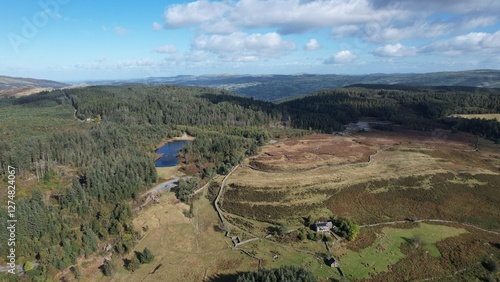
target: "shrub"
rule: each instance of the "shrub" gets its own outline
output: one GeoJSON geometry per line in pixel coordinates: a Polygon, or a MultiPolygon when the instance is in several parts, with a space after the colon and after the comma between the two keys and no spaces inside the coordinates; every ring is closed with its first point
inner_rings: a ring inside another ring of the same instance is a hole
{"type": "Polygon", "coordinates": [[[133,272],[139,268],[141,263],[137,257],[138,256],[133,256],[131,260],[128,261],[126,265],[126,269],[132,272],[133,272]]]}

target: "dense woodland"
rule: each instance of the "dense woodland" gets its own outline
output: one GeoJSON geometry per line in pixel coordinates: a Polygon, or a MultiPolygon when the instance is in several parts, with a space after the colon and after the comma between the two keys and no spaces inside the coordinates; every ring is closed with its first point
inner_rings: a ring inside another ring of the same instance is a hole
{"type": "MultiPolygon", "coordinates": [[[[340,130],[344,124],[355,121],[362,116],[369,116],[393,122],[403,127],[425,130],[443,126],[479,134],[491,139],[500,139],[499,121],[443,119],[449,114],[462,113],[500,113],[500,90],[483,90],[468,88],[401,88],[373,86],[359,86],[341,89],[321,91],[300,99],[277,104],[239,97],[226,91],[195,87],[134,85],[115,87],[104,86],[52,91],[19,98],[0,98],[0,113],[5,114],[0,141],[0,163],[1,167],[16,166],[19,177],[45,183],[42,189],[37,189],[16,200],[19,220],[17,234],[17,254],[20,262],[37,260],[42,266],[27,274],[41,281],[75,262],[78,257],[91,255],[107,242],[112,243],[114,252],[124,254],[132,249],[138,237],[131,223],[133,215],[129,203],[138,197],[139,193],[157,181],[153,151],[163,138],[177,136],[185,132],[197,138],[181,152],[183,163],[194,168],[191,172],[202,178],[212,178],[216,173],[226,174],[245,157],[258,153],[258,147],[279,136],[300,136],[312,131],[330,132],[340,130]],[[13,111],[28,112],[34,115],[39,111],[47,115],[59,115],[61,107],[68,113],[76,109],[74,116],[67,117],[67,125],[41,124],[35,136],[29,131],[10,132],[17,121],[13,111]],[[68,171],[72,171],[70,185],[58,186],[54,179],[68,177],[68,171]]],[[[180,184],[186,189],[177,190],[179,198],[187,200],[189,194],[198,184],[193,180],[180,184]]],[[[0,208],[0,236],[6,236],[6,209],[3,204],[0,208]]],[[[6,246],[2,243],[0,253],[5,258],[6,246]]],[[[6,183],[6,170],[1,170],[0,175],[6,183]]]]}
{"type": "MultiPolygon", "coordinates": [[[[82,120],[90,118],[79,126],[58,131],[40,131],[41,135],[22,138],[6,138],[1,140],[0,165],[4,167],[11,165],[16,167],[18,175],[48,183],[69,168],[78,168],[69,187],[53,187],[48,190],[34,190],[31,195],[17,201],[18,217],[23,219],[19,224],[17,235],[17,255],[27,260],[38,261],[42,267],[31,274],[44,281],[44,277],[75,263],[77,257],[90,255],[106,242],[112,243],[115,252],[123,254],[131,250],[137,239],[131,223],[132,214],[128,201],[137,197],[137,193],[157,181],[154,165],[154,149],[163,138],[177,136],[187,132],[198,138],[184,152],[186,160],[204,168],[222,173],[241,160],[245,154],[256,152],[256,148],[268,135],[264,128],[279,120],[279,111],[273,104],[243,99],[210,89],[169,86],[155,87],[132,86],[128,87],[93,87],[38,94],[17,99],[4,99],[1,105],[6,108],[13,106],[36,110],[66,105],[76,108],[76,117],[82,120]],[[203,129],[202,125],[216,126],[212,130],[203,129]],[[243,126],[237,131],[234,126],[243,126]],[[204,165],[208,161],[210,166],[204,165]]],[[[3,219],[8,214],[3,206],[0,212],[3,219]]],[[[6,226],[2,226],[0,236],[6,236],[6,226]]],[[[6,253],[6,246],[2,244],[2,255],[6,253]]]]}
{"type": "Polygon", "coordinates": [[[246,282],[269,281],[279,281],[302,282],[313,282],[317,281],[313,274],[307,270],[303,268],[294,266],[281,266],[283,267],[272,269],[261,269],[257,272],[253,272],[243,273],[239,275],[236,281],[239,282],[246,282]]]}
{"type": "Polygon", "coordinates": [[[299,128],[320,130],[329,133],[342,130],[344,125],[351,122],[356,122],[361,116],[374,117],[386,121],[390,121],[402,128],[428,131],[438,128],[454,129],[474,133],[493,140],[500,139],[500,123],[496,121],[455,119],[445,118],[453,114],[471,114],[500,113],[500,89],[487,89],[467,87],[418,87],[394,85],[355,85],[350,87],[332,90],[322,90],[307,96],[280,104],[286,116],[292,125],[299,128]]]}

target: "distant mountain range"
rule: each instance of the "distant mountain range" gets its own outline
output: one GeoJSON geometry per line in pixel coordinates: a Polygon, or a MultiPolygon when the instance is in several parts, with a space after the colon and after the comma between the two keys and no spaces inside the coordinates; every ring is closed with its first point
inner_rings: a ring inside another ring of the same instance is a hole
{"type": "Polygon", "coordinates": [[[354,84],[394,84],[418,86],[462,86],[496,88],[500,88],[500,70],[471,70],[471,71],[426,73],[420,74],[378,74],[356,75],[339,75],[331,74],[323,75],[309,74],[287,75],[213,75],[193,76],[187,75],[171,77],[153,77],[140,79],[97,81],[87,81],[86,84],[111,85],[136,84],[146,84],[150,85],[169,84],[199,86],[206,86],[230,90],[240,95],[268,101],[277,101],[304,95],[318,90],[339,88],[354,84]]]}
{"type": "Polygon", "coordinates": [[[27,95],[38,92],[46,90],[50,90],[70,86],[67,84],[49,80],[43,80],[30,78],[26,78],[3,76],[0,75],[0,97],[5,96],[16,96],[27,95]]]}
{"type": "MultiPolygon", "coordinates": [[[[190,86],[206,86],[230,90],[240,95],[267,101],[278,101],[304,95],[322,89],[333,89],[355,84],[379,84],[425,86],[459,86],[500,88],[500,70],[472,70],[470,71],[448,72],[397,74],[338,75],[334,74],[321,75],[313,74],[281,75],[205,75],[199,76],[183,75],[172,77],[153,77],[136,79],[116,80],[85,81],[85,84],[96,85],[111,85],[144,84],[150,85],[171,84],[190,86]]],[[[11,92],[17,93],[29,90],[45,90],[55,88],[69,87],[66,84],[48,80],[41,80],[26,78],[19,78],[0,76],[0,95],[11,92]]]]}

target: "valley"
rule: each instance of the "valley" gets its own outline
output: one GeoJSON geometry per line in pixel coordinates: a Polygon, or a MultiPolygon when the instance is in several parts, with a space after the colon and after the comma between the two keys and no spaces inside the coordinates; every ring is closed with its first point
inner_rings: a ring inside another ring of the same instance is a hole
{"type": "Polygon", "coordinates": [[[38,1],[0,1],[2,41],[0,49],[0,282],[460,282],[500,282],[500,1],[270,0],[94,1],[42,0],[38,1]]]}
{"type": "Polygon", "coordinates": [[[455,88],[367,85],[320,91],[278,104],[241,97],[227,91],[203,87],[130,85],[126,86],[97,86],[51,91],[15,98],[0,98],[1,164],[18,166],[19,202],[25,220],[19,221],[20,265],[35,262],[37,267],[26,272],[25,277],[44,280],[127,281],[235,281],[239,276],[259,270],[293,266],[303,270],[319,281],[389,281],[402,276],[405,280],[446,279],[450,276],[460,280],[484,279],[499,274],[483,266],[498,262],[500,240],[498,184],[500,177],[499,123],[495,121],[450,117],[451,113],[496,115],[500,100],[496,90],[455,88]],[[177,154],[177,166],[155,167],[157,149],[170,140],[190,140],[177,154]],[[316,231],[316,224],[330,221],[333,228],[323,233],[316,231]],[[155,256],[150,263],[139,263],[147,249],[155,256]],[[170,192],[160,189],[145,195],[156,187],[162,188],[168,182],[170,192]]]}
{"type": "MultiPolygon", "coordinates": [[[[445,141],[433,138],[432,134],[413,131],[383,132],[377,130],[345,136],[336,136],[320,134],[274,141],[264,147],[258,155],[244,160],[226,179],[224,192],[221,199],[222,214],[228,223],[222,225],[207,197],[208,190],[192,202],[193,216],[188,218],[181,214],[191,208],[176,201],[171,194],[162,195],[160,204],[152,206],[134,220],[137,227],[147,226],[137,250],[161,242],[158,262],[163,266],[153,274],[141,272],[129,273],[119,279],[138,279],[143,276],[146,282],[168,277],[174,281],[181,281],[184,276],[193,280],[218,281],[233,281],[235,272],[254,270],[259,266],[269,268],[292,264],[307,268],[320,279],[367,279],[385,282],[397,272],[408,280],[417,280],[431,277],[445,279],[450,275],[466,280],[480,273],[486,274],[478,263],[488,254],[500,255],[495,246],[500,238],[500,227],[495,223],[500,214],[498,198],[493,196],[498,189],[500,158],[488,158],[499,153],[490,140],[480,139],[479,150],[474,150],[474,136],[466,134],[450,134],[445,141]],[[336,236],[326,241],[315,239],[300,239],[301,234],[311,233],[304,224],[304,218],[314,221],[328,218],[332,216],[348,217],[360,224],[361,230],[356,241],[350,242],[336,236]],[[341,272],[325,264],[324,260],[333,255],[341,263],[341,272]],[[277,235],[270,231],[277,225],[286,226],[287,233],[277,235]],[[415,259],[428,267],[411,268],[412,272],[405,272],[415,259]],[[242,243],[235,247],[228,236],[237,236],[242,243]],[[449,262],[449,255],[456,250],[463,250],[449,262]],[[359,153],[371,153],[370,162],[359,162],[369,158],[359,153]],[[250,164],[267,167],[265,171],[255,168],[250,164]],[[171,222],[176,218],[186,223],[171,222]],[[330,157],[325,165],[325,153],[330,157]],[[204,256],[214,258],[205,261],[204,256]],[[184,243],[169,243],[178,240],[184,243]]],[[[217,186],[222,185],[222,178],[214,181],[217,186]]]]}

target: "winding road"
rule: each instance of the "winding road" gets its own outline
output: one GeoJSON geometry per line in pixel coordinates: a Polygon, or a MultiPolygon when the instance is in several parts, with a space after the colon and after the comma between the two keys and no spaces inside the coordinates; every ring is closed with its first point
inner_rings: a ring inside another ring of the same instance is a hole
{"type": "Polygon", "coordinates": [[[180,178],[178,177],[176,177],[171,180],[164,182],[161,183],[157,185],[141,195],[141,197],[143,197],[150,193],[156,193],[160,191],[164,191],[168,192],[169,191],[174,187],[176,187],[178,182],[180,178]]]}

